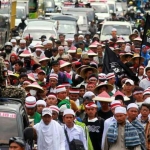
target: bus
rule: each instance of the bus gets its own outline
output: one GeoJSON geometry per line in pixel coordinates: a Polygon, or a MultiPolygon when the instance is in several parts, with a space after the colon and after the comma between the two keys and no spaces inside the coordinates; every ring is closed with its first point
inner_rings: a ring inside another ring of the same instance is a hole
{"type": "Polygon", "coordinates": [[[38,18],[38,0],[29,0],[29,19],[33,19],[38,18]]]}

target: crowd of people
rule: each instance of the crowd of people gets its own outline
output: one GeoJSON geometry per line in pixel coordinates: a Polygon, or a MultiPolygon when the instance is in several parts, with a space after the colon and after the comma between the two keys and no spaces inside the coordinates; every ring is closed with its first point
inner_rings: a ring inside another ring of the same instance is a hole
{"type": "MultiPolygon", "coordinates": [[[[107,41],[100,41],[98,34],[90,38],[90,34],[82,35],[74,34],[74,40],[68,39],[66,40],[64,35],[60,33],[58,41],[51,37],[48,41],[45,35],[41,36],[41,43],[32,44],[32,35],[26,36],[23,40],[18,37],[6,43],[3,50],[0,55],[4,59],[8,72],[7,82],[1,83],[6,86],[15,86],[24,89],[26,96],[24,103],[32,127],[36,135],[34,139],[37,143],[38,150],[72,150],[72,147],[79,146],[84,150],[114,150],[118,149],[123,150],[150,150],[150,124],[149,120],[150,106],[150,80],[149,47],[143,45],[140,47],[142,40],[138,35],[136,31],[129,36],[130,41],[126,41],[121,37],[117,37],[117,29],[113,28],[111,32],[112,38],[107,41]],[[109,46],[109,50],[114,52],[118,58],[135,76],[135,80],[130,78],[126,73],[119,75],[111,70],[107,74],[103,71],[106,66],[102,65],[107,63],[105,58],[105,48],[107,44],[109,46]]],[[[25,149],[25,145],[21,139],[15,137],[9,142],[10,150],[14,143],[21,147],[21,150],[25,149]]]]}

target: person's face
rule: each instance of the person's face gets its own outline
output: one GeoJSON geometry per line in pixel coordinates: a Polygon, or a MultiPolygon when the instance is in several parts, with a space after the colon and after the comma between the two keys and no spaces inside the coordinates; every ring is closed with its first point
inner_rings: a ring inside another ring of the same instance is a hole
{"type": "Polygon", "coordinates": [[[53,65],[52,68],[54,71],[54,72],[58,72],[60,69],[60,65],[53,65]]]}
{"type": "Polygon", "coordinates": [[[22,67],[20,66],[18,66],[20,65],[16,63],[14,69],[15,67],[15,71],[20,71],[18,70],[22,67]]]}
{"type": "Polygon", "coordinates": [[[142,105],[140,112],[143,117],[148,117],[148,116],[150,112],[150,111],[147,107],[143,106],[142,105]]]}
{"type": "Polygon", "coordinates": [[[18,80],[21,82],[25,82],[23,81],[27,80],[27,77],[23,77],[18,80]]]}
{"type": "Polygon", "coordinates": [[[66,42],[68,43],[68,47],[71,47],[72,45],[72,41],[70,41],[66,42]]]}
{"type": "Polygon", "coordinates": [[[103,87],[99,88],[98,93],[99,94],[103,92],[104,91],[108,92],[107,91],[107,88],[105,86],[101,86],[103,87]]]}
{"type": "Polygon", "coordinates": [[[121,50],[125,50],[125,46],[127,45],[123,44],[121,46],[121,50]]]}
{"type": "Polygon", "coordinates": [[[15,62],[16,61],[15,57],[11,57],[10,60],[11,62],[15,62]]]}
{"type": "Polygon", "coordinates": [[[75,117],[73,115],[69,114],[68,114],[64,116],[63,119],[63,120],[66,125],[67,126],[71,126],[75,123],[74,122],[75,117]]]}
{"type": "Polygon", "coordinates": [[[117,32],[115,31],[113,31],[111,32],[112,36],[116,36],[117,34],[117,32]]]}
{"type": "Polygon", "coordinates": [[[16,143],[14,142],[10,144],[9,149],[10,150],[23,150],[25,149],[16,143]]]}
{"type": "Polygon", "coordinates": [[[145,22],[144,20],[143,20],[141,20],[141,26],[143,26],[144,28],[145,22]]]}
{"type": "Polygon", "coordinates": [[[146,74],[148,77],[149,79],[150,77],[150,71],[149,69],[146,73],[146,74]]]}
{"type": "Polygon", "coordinates": [[[134,119],[132,120],[136,119],[137,115],[138,117],[138,109],[136,108],[131,108],[129,109],[128,109],[127,113],[129,118],[134,119]]]}
{"type": "Polygon", "coordinates": [[[79,96],[82,97],[83,97],[83,96],[85,93],[85,89],[79,89],[79,96]]]}
{"type": "Polygon", "coordinates": [[[90,59],[88,58],[86,59],[82,59],[83,66],[84,65],[88,65],[90,63],[90,59]]]}
{"type": "Polygon", "coordinates": [[[94,84],[95,86],[97,84],[98,80],[96,79],[90,79],[90,82],[94,84]]]}
{"type": "Polygon", "coordinates": [[[147,50],[145,46],[143,49],[142,47],[142,52],[145,53],[147,52],[147,50]]]}
{"type": "Polygon", "coordinates": [[[59,39],[62,43],[65,39],[65,37],[63,36],[59,36],[59,39]]]}
{"type": "Polygon", "coordinates": [[[115,118],[119,124],[124,124],[126,120],[126,114],[120,113],[118,113],[114,115],[115,117],[115,118]]]}
{"type": "Polygon", "coordinates": [[[42,73],[38,73],[38,80],[43,81],[45,77],[45,74],[41,72],[42,73]]]}
{"type": "Polygon", "coordinates": [[[78,41],[78,36],[74,36],[74,40],[77,41],[78,41]]]}
{"type": "Polygon", "coordinates": [[[100,102],[102,108],[104,109],[108,109],[109,103],[107,102],[100,102]]]}
{"type": "Polygon", "coordinates": [[[89,118],[90,117],[95,117],[97,112],[97,108],[91,107],[90,108],[86,108],[85,110],[89,118]]]}
{"type": "Polygon", "coordinates": [[[133,95],[134,99],[138,101],[139,100],[143,100],[143,94],[142,93],[138,93],[133,95]]]}
{"type": "Polygon", "coordinates": [[[29,84],[30,83],[23,83],[22,87],[25,89],[29,84]]]}
{"type": "Polygon", "coordinates": [[[93,92],[95,88],[94,84],[88,84],[86,89],[88,90],[86,91],[92,91],[93,92]]]}
{"type": "Polygon", "coordinates": [[[26,44],[24,43],[20,43],[20,48],[22,49],[26,47],[26,44]]]}
{"type": "Polygon", "coordinates": [[[42,52],[40,51],[35,51],[36,54],[39,58],[42,52]]]}
{"type": "Polygon", "coordinates": [[[47,66],[48,65],[48,61],[46,60],[44,60],[40,62],[41,64],[41,66],[47,66]]]}
{"type": "Polygon", "coordinates": [[[58,113],[56,111],[52,111],[52,118],[53,120],[57,120],[58,118],[58,113]]]}
{"type": "Polygon", "coordinates": [[[134,60],[134,64],[138,64],[139,66],[139,58],[135,58],[134,60]]]}
{"type": "Polygon", "coordinates": [[[114,83],[115,85],[116,79],[115,78],[111,78],[110,80],[109,78],[109,83],[113,85],[114,83]]]}
{"type": "Polygon", "coordinates": [[[57,95],[58,98],[62,100],[66,98],[67,94],[67,92],[65,91],[61,92],[60,91],[57,95]]]}
{"type": "Polygon", "coordinates": [[[144,74],[144,69],[143,68],[139,68],[139,74],[142,75],[144,74]]]}
{"type": "Polygon", "coordinates": [[[144,100],[149,97],[150,97],[150,94],[147,94],[143,96],[143,100],[144,100]]]}
{"type": "Polygon", "coordinates": [[[90,70],[86,72],[86,76],[87,78],[92,75],[93,71],[92,73],[92,70],[90,70]]]}
{"type": "Polygon", "coordinates": [[[85,39],[82,37],[78,37],[78,41],[83,41],[85,39]]]}
{"type": "Polygon", "coordinates": [[[102,46],[98,46],[97,49],[98,54],[101,54],[103,51],[102,46]]]}
{"type": "Polygon", "coordinates": [[[132,92],[133,88],[134,88],[133,85],[129,84],[131,83],[126,83],[125,86],[125,91],[130,92],[132,92]]]}
{"type": "Polygon", "coordinates": [[[56,79],[52,79],[52,77],[49,81],[50,85],[53,87],[55,87],[57,85],[58,81],[56,79]]]}
{"type": "Polygon", "coordinates": [[[71,65],[67,66],[66,67],[65,65],[64,70],[69,73],[71,70],[71,65]]]}
{"type": "Polygon", "coordinates": [[[98,72],[101,73],[102,73],[103,67],[98,67],[98,72]]]}
{"type": "Polygon", "coordinates": [[[33,116],[35,112],[35,107],[33,108],[28,108],[26,107],[27,114],[30,116],[33,116]]]}
{"type": "Polygon", "coordinates": [[[56,105],[57,105],[57,99],[53,97],[48,97],[46,101],[47,106],[56,105]]]}
{"type": "Polygon", "coordinates": [[[69,93],[69,98],[72,100],[76,101],[79,97],[79,96],[80,95],[71,93],[70,95],[69,93]]]}
{"type": "Polygon", "coordinates": [[[49,125],[49,124],[51,121],[52,117],[50,115],[46,114],[47,115],[42,116],[43,121],[45,125],[49,125]]]}
{"type": "Polygon", "coordinates": [[[59,49],[58,51],[59,55],[63,55],[64,51],[64,49],[59,49]]]}
{"type": "Polygon", "coordinates": [[[57,57],[58,51],[52,51],[52,55],[55,57],[56,55],[57,57]]]}
{"type": "Polygon", "coordinates": [[[80,47],[83,51],[84,48],[84,44],[82,43],[83,44],[79,44],[79,49],[80,47]]]}
{"type": "Polygon", "coordinates": [[[52,43],[48,43],[47,46],[48,49],[52,49],[53,44],[52,43]]]}
{"type": "Polygon", "coordinates": [[[12,42],[13,48],[16,44],[16,42],[12,42]]]}
{"type": "Polygon", "coordinates": [[[41,114],[43,109],[44,108],[46,107],[43,105],[37,105],[37,112],[41,114]]]}

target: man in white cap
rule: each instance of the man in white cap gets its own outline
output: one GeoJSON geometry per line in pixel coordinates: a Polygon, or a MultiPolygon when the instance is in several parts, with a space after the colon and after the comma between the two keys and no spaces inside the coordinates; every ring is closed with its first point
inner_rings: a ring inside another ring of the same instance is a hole
{"type": "Polygon", "coordinates": [[[57,97],[55,93],[49,93],[48,97],[47,95],[46,103],[47,107],[48,107],[52,105],[57,105],[58,101],[57,102],[57,97]]]}
{"type": "Polygon", "coordinates": [[[49,82],[50,86],[48,90],[49,93],[56,93],[56,89],[58,82],[58,74],[54,73],[50,73],[49,78],[49,82]]]}
{"type": "Polygon", "coordinates": [[[60,121],[58,119],[60,109],[56,106],[54,105],[52,105],[49,107],[52,111],[52,116],[53,120],[57,121],[60,125],[60,121]]]}
{"type": "Polygon", "coordinates": [[[127,107],[128,120],[136,129],[139,135],[141,142],[141,150],[145,150],[146,148],[145,133],[144,128],[138,119],[137,120],[138,114],[138,108],[137,104],[133,103],[130,103],[127,107]]]}
{"type": "Polygon", "coordinates": [[[42,114],[42,110],[46,107],[46,102],[43,100],[39,100],[36,102],[37,108],[36,112],[37,111],[39,114],[42,114]]]}
{"type": "Polygon", "coordinates": [[[53,45],[52,41],[48,40],[47,42],[46,40],[46,45],[45,46],[46,48],[44,52],[45,56],[49,58],[52,57],[52,51],[53,45]]]}
{"type": "Polygon", "coordinates": [[[134,86],[134,81],[130,79],[127,79],[125,82],[125,88],[124,86],[125,91],[124,89],[124,95],[130,98],[130,100],[129,101],[125,101],[125,105],[127,105],[131,103],[134,103],[135,101],[133,97],[132,90],[133,92],[134,86]]]}
{"type": "Polygon", "coordinates": [[[85,107],[85,109],[87,116],[83,121],[86,125],[88,127],[89,133],[91,140],[94,150],[101,150],[101,144],[103,132],[104,126],[104,119],[103,119],[99,117],[97,117],[97,105],[93,102],[89,102],[85,107]]]}
{"type": "Polygon", "coordinates": [[[114,43],[116,43],[117,39],[118,41],[117,33],[117,29],[116,28],[112,28],[111,32],[112,38],[110,40],[114,43]]]}
{"type": "Polygon", "coordinates": [[[59,46],[58,49],[58,53],[56,57],[58,60],[58,58],[62,58],[63,55],[65,55],[64,51],[64,47],[63,46],[59,46]]]}
{"type": "Polygon", "coordinates": [[[66,136],[67,136],[68,135],[69,141],[67,139],[67,137],[66,138],[65,143],[65,150],[70,150],[69,144],[68,142],[70,142],[74,139],[76,139],[80,140],[83,144],[84,145],[84,149],[86,150],[88,149],[87,147],[87,143],[85,135],[83,128],[79,126],[74,124],[75,116],[75,114],[73,110],[71,109],[66,109],[65,111],[64,109],[63,118],[65,124],[64,129],[67,135],[66,136]]]}
{"type": "Polygon", "coordinates": [[[75,102],[72,100],[67,99],[67,91],[65,87],[66,86],[60,85],[58,86],[57,86],[56,90],[58,102],[58,105],[61,101],[66,100],[68,100],[70,103],[72,109],[76,112],[78,109],[78,108],[75,102]]]}
{"type": "Polygon", "coordinates": [[[18,48],[16,39],[11,39],[11,41],[9,42],[11,42],[13,46],[12,51],[14,51],[16,53],[17,48],[18,48]]]}
{"type": "MultiPolygon", "coordinates": [[[[105,120],[104,124],[104,128],[102,140],[102,148],[103,150],[104,143],[107,133],[109,126],[114,122],[116,122],[116,120],[114,116],[111,117],[105,120]]],[[[114,115],[115,108],[118,107],[122,106],[121,102],[119,100],[115,100],[111,102],[110,106],[111,110],[113,113],[114,115]]]]}
{"type": "Polygon", "coordinates": [[[65,150],[65,139],[63,130],[61,126],[54,120],[52,120],[52,110],[49,108],[44,108],[42,111],[42,120],[37,124],[32,127],[36,130],[37,137],[37,141],[38,149],[41,150],[65,150]]]}
{"type": "Polygon", "coordinates": [[[141,150],[140,146],[141,142],[138,134],[135,128],[127,121],[126,122],[127,115],[126,108],[124,107],[116,107],[115,110],[114,114],[115,118],[117,121],[112,124],[111,124],[109,128],[105,139],[104,146],[102,150],[128,150],[132,148],[132,149],[137,150],[141,150]]]}
{"type": "Polygon", "coordinates": [[[41,115],[37,112],[36,111],[36,98],[33,96],[29,96],[27,97],[26,97],[25,101],[25,105],[28,116],[29,114],[30,119],[34,119],[34,124],[35,124],[39,123],[41,119],[41,115]]]}

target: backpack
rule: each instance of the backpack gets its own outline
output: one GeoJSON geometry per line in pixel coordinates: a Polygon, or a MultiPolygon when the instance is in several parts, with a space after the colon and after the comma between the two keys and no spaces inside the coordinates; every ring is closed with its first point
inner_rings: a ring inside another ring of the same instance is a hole
{"type": "Polygon", "coordinates": [[[83,142],[77,139],[73,139],[70,143],[69,139],[66,129],[64,128],[65,135],[68,143],[69,147],[70,150],[85,150],[83,143],[83,142]]]}

